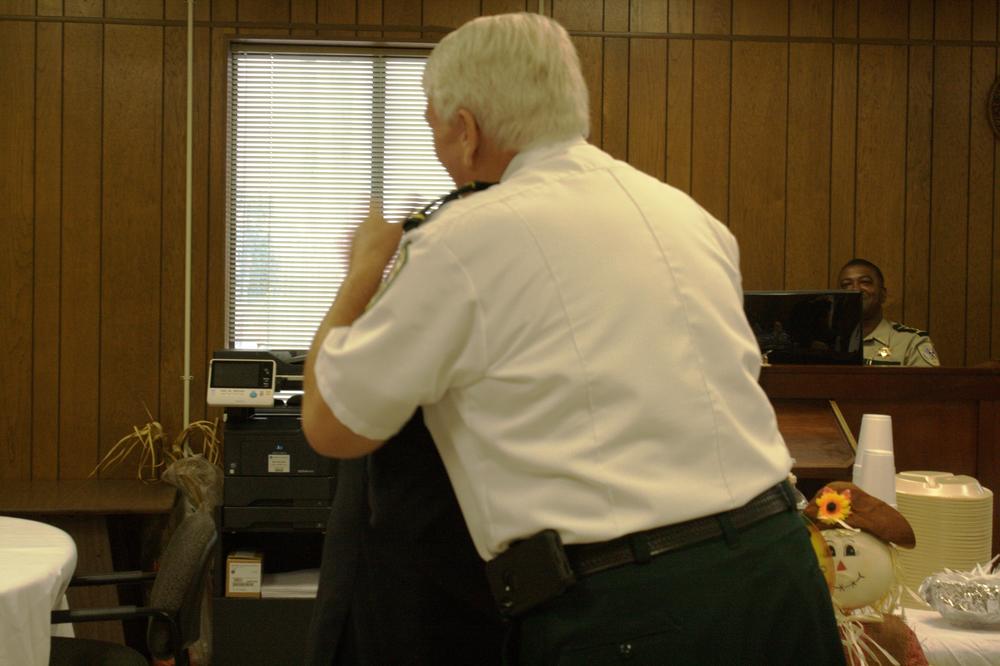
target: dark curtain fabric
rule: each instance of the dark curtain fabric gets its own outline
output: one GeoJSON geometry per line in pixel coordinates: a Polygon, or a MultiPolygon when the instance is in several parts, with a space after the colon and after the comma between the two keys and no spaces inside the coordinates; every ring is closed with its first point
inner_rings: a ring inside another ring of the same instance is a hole
{"type": "Polygon", "coordinates": [[[306,663],[313,666],[387,664],[500,664],[505,628],[494,608],[482,562],[473,546],[444,468],[419,409],[405,427],[372,455],[363,459],[342,461],[338,467],[337,488],[325,538],[319,590],[309,633],[306,663]]]}

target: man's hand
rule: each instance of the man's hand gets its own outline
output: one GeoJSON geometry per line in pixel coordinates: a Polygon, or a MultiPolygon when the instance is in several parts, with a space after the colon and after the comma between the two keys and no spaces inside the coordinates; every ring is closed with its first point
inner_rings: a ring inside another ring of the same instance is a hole
{"type": "Polygon", "coordinates": [[[402,234],[402,224],[385,222],[382,212],[381,201],[373,199],[370,204],[369,211],[364,221],[358,226],[353,237],[350,260],[350,270],[377,271],[380,276],[397,250],[402,234]]]}
{"type": "Polygon", "coordinates": [[[344,458],[364,455],[379,447],[382,442],[368,439],[353,432],[344,425],[328,407],[319,393],[314,368],[316,358],[331,328],[351,325],[365,310],[369,302],[377,292],[384,270],[396,252],[402,235],[402,224],[390,224],[384,220],[381,210],[381,202],[373,199],[367,217],[358,227],[353,238],[348,273],[333,304],[318,329],[306,360],[304,371],[304,393],[302,407],[302,427],[308,441],[314,450],[326,456],[344,458]]]}

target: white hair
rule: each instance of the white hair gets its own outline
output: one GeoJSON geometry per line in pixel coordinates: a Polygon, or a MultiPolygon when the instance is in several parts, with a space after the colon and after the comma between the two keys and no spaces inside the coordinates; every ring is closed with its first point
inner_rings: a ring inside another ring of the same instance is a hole
{"type": "Polygon", "coordinates": [[[502,149],[521,151],[540,144],[589,136],[588,92],[581,71],[578,56],[566,30],[554,20],[540,14],[516,13],[477,18],[463,25],[443,38],[430,55],[423,76],[423,89],[439,118],[449,122],[459,108],[467,108],[476,119],[483,133],[498,143],[502,149]]]}

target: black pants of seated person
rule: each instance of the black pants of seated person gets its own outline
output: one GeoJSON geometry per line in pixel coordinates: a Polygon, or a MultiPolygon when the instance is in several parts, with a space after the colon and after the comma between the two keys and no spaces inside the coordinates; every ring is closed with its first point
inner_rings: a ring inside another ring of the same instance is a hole
{"type": "Polygon", "coordinates": [[[481,558],[476,553],[442,463],[419,410],[408,424],[376,452],[364,459],[342,461],[338,466],[337,490],[326,533],[318,596],[312,619],[306,663],[312,666],[344,665],[463,664],[487,666],[500,663],[505,627],[495,611],[481,558]]]}

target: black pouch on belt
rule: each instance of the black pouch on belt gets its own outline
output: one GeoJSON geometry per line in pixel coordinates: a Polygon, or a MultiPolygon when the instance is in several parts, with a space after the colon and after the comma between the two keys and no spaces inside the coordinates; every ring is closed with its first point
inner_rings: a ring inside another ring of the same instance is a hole
{"type": "Polygon", "coordinates": [[[487,577],[499,612],[505,617],[512,618],[558,596],[575,583],[576,577],[566,556],[559,534],[550,528],[513,544],[503,553],[486,564],[487,577]]]}

